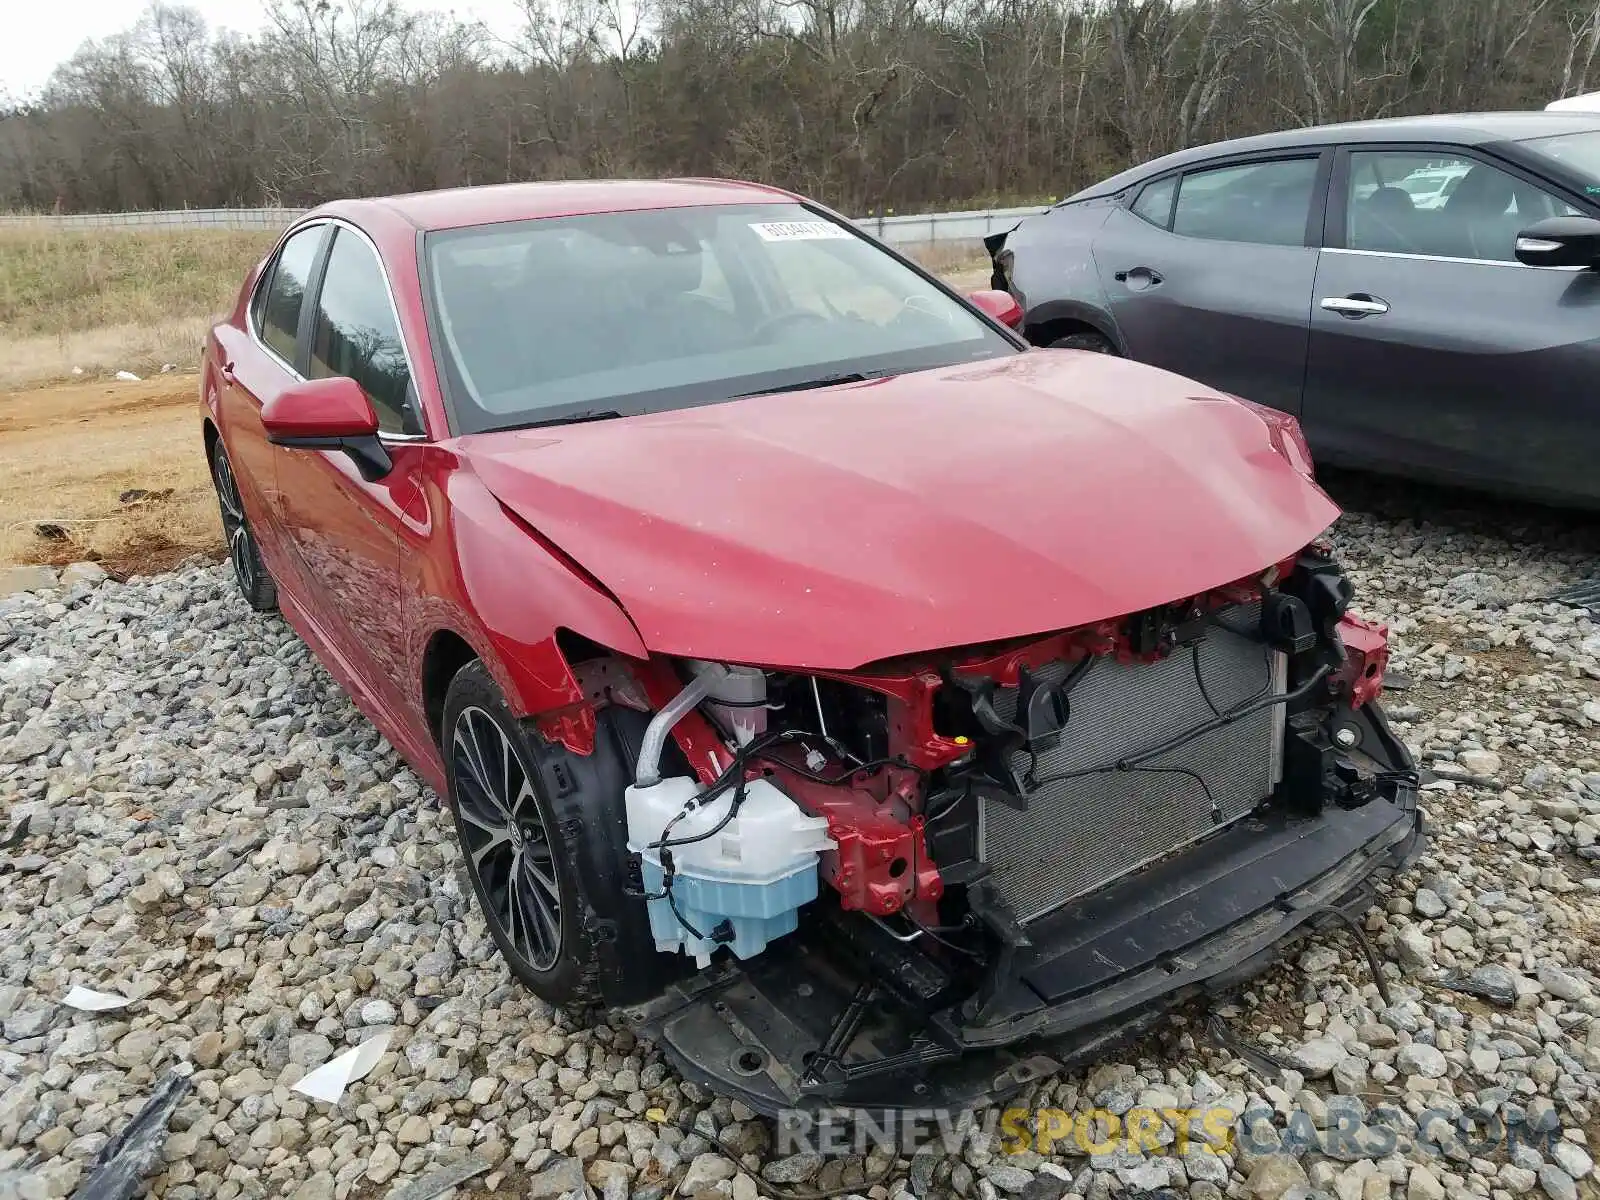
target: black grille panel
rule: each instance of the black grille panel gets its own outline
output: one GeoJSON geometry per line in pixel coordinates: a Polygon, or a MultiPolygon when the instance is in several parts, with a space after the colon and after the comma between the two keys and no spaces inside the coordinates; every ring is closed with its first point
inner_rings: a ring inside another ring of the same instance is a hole
{"type": "MultiPolygon", "coordinates": [[[[1147,770],[1103,773],[1049,783],[1051,776],[1111,763],[1145,750],[1212,717],[1258,695],[1265,689],[1283,690],[1282,658],[1242,632],[1256,628],[1257,604],[1224,609],[1198,647],[1199,683],[1194,649],[1183,649],[1156,663],[1123,665],[1111,659],[1097,660],[1072,688],[1070,719],[1056,747],[1040,755],[1033,774],[1044,782],[1029,796],[1026,813],[990,798],[982,806],[982,857],[993,869],[992,883],[1019,918],[1030,921],[1249,813],[1276,785],[1281,754],[1282,706],[1274,706],[1197,738],[1144,764],[1147,770]]],[[[994,708],[1006,721],[1015,718],[1016,692],[997,693],[994,708]]],[[[1060,680],[1069,668],[1058,662],[1036,672],[1041,679],[1060,680]]],[[[1030,756],[1019,752],[1013,762],[1020,772],[1027,769],[1030,756]]]]}

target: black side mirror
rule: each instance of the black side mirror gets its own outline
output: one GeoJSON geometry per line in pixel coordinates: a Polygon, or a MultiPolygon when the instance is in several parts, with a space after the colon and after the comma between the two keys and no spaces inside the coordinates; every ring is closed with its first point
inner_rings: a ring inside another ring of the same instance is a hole
{"type": "Polygon", "coordinates": [[[1582,216],[1559,216],[1539,221],[1518,234],[1515,244],[1515,254],[1518,261],[1530,266],[1563,267],[1594,267],[1600,264],[1600,220],[1582,216]]]}

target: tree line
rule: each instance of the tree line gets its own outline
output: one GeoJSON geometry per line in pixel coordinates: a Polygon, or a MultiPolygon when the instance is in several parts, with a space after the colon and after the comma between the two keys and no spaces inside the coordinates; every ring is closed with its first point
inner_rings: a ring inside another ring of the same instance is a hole
{"type": "Polygon", "coordinates": [[[248,36],[212,31],[192,9],[157,2],[128,32],[86,44],[56,71],[38,99],[0,102],[0,208],[77,211],[315,203],[331,197],[519,180],[611,176],[719,175],[765,181],[807,193],[852,214],[1036,201],[1066,194],[1131,163],[1192,144],[1277,128],[1411,113],[1542,107],[1553,98],[1600,87],[1598,0],[521,0],[521,30],[509,38],[444,13],[407,11],[394,0],[267,0],[264,30],[248,36]]]}

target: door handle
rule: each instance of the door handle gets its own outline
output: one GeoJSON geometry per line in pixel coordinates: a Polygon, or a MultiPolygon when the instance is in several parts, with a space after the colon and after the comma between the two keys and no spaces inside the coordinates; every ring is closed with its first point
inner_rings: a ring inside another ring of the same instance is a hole
{"type": "Polygon", "coordinates": [[[220,374],[224,382],[231,386],[237,382],[237,378],[234,371],[234,363],[230,361],[223,364],[220,368],[220,374]]]}
{"type": "Polygon", "coordinates": [[[1357,293],[1342,297],[1329,297],[1321,299],[1320,307],[1325,310],[1335,312],[1348,319],[1358,319],[1368,316],[1375,316],[1387,313],[1390,307],[1386,300],[1363,293],[1357,293]]]}
{"type": "Polygon", "coordinates": [[[1146,266],[1138,266],[1130,269],[1114,272],[1114,279],[1129,286],[1131,290],[1144,290],[1158,285],[1164,281],[1160,272],[1146,266]]]}

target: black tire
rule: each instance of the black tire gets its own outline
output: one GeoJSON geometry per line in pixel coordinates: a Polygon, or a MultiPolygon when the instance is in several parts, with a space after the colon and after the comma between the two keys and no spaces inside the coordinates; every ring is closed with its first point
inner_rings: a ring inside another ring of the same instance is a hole
{"type": "Polygon", "coordinates": [[[275,584],[262,558],[247,516],[244,511],[235,475],[219,437],[212,447],[210,466],[229,554],[238,587],[251,608],[259,613],[277,610],[277,594],[275,584]]]}
{"type": "Polygon", "coordinates": [[[1049,348],[1070,349],[1117,356],[1116,348],[1105,336],[1092,331],[1081,331],[1058,338],[1049,343],[1049,348]]]}
{"type": "Polygon", "coordinates": [[[647,718],[632,710],[607,709],[598,714],[595,753],[580,756],[545,741],[530,722],[516,720],[481,662],[472,662],[453,677],[445,701],[441,734],[451,808],[467,874],[490,933],[514,976],[547,1002],[574,1007],[630,1004],[656,995],[668,982],[687,973],[690,959],[657,952],[641,895],[637,866],[627,849],[624,797],[647,718]],[[479,766],[518,801],[510,807],[519,834],[498,840],[492,801],[474,767],[479,766]],[[501,739],[502,775],[472,759],[474,740],[480,753],[497,734],[501,739]],[[512,910],[513,886],[523,905],[512,910]]]}

